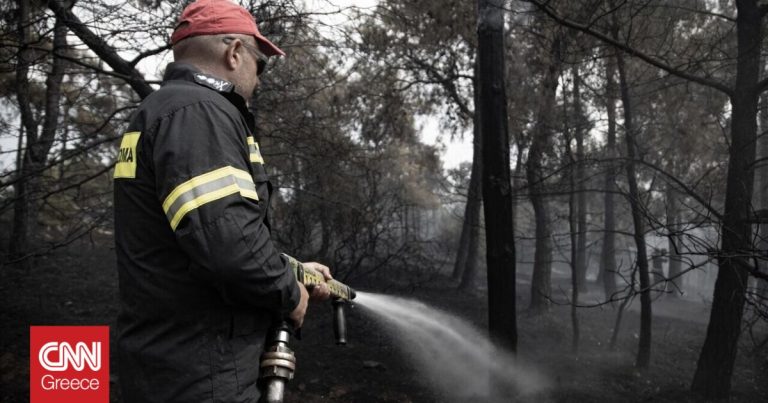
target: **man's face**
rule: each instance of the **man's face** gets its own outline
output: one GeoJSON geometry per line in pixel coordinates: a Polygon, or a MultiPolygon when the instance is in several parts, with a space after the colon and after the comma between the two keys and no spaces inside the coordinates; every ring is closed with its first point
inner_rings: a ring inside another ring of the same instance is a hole
{"type": "Polygon", "coordinates": [[[248,103],[260,82],[259,78],[259,74],[263,73],[268,59],[259,49],[255,39],[251,37],[224,37],[225,43],[231,43],[235,41],[239,41],[239,47],[238,51],[241,52],[242,62],[235,73],[237,79],[234,83],[236,87],[236,92],[242,96],[248,103]]]}

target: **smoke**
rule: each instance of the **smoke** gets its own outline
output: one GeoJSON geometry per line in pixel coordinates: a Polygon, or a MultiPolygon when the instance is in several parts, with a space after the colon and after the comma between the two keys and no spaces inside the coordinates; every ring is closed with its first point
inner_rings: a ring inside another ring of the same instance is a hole
{"type": "Polygon", "coordinates": [[[511,398],[534,394],[547,388],[546,380],[534,370],[523,366],[509,353],[493,344],[483,333],[462,319],[414,300],[369,293],[357,292],[356,304],[384,321],[387,329],[399,340],[403,349],[416,363],[424,376],[449,397],[453,397],[458,401],[471,401],[473,397],[481,398],[485,401],[511,402],[511,398]]]}

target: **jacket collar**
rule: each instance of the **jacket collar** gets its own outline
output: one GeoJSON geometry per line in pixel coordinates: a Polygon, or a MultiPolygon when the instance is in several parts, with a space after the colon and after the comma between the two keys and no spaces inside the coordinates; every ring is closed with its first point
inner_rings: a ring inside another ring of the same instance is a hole
{"type": "Polygon", "coordinates": [[[234,91],[235,87],[231,82],[202,72],[195,66],[187,63],[173,62],[167,66],[163,79],[163,85],[170,81],[178,80],[191,82],[210,89],[222,95],[236,107],[245,119],[252,133],[255,125],[254,117],[248,109],[245,100],[238,94],[234,91]]]}
{"type": "Polygon", "coordinates": [[[234,85],[228,81],[200,71],[198,68],[191,64],[176,62],[171,62],[167,67],[163,79],[164,83],[168,81],[175,80],[189,81],[211,89],[220,93],[229,93],[234,92],[234,85]]]}

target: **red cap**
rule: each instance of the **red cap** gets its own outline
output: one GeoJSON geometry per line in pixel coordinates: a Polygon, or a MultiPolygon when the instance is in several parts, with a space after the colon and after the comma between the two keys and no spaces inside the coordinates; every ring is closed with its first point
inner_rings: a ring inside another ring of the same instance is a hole
{"type": "Polygon", "coordinates": [[[266,56],[280,55],[285,56],[284,52],[262,35],[259,31],[254,18],[245,8],[228,0],[197,0],[186,7],[179,18],[177,26],[171,37],[171,45],[175,44],[189,36],[225,34],[225,33],[252,35],[259,42],[260,48],[266,56]]]}

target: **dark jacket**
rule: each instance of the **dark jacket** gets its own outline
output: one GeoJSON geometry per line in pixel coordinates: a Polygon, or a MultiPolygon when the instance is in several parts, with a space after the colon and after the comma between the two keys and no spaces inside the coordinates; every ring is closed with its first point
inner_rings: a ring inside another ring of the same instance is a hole
{"type": "Polygon", "coordinates": [[[274,319],[292,312],[299,302],[299,292],[294,276],[281,259],[271,239],[267,218],[270,188],[257,142],[253,138],[253,118],[231,83],[201,73],[189,65],[173,63],[168,66],[162,88],[145,99],[136,112],[122,140],[115,170],[114,196],[116,244],[121,303],[117,341],[119,377],[125,402],[230,402],[253,401],[259,396],[256,386],[259,361],[266,331],[274,319]]]}

